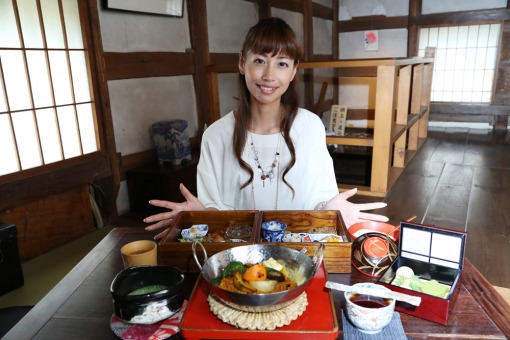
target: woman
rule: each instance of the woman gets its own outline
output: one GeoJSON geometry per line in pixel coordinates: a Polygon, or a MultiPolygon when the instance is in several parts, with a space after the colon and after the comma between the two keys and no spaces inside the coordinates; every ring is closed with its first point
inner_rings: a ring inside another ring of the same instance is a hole
{"type": "Polygon", "coordinates": [[[177,203],[151,199],[150,204],[167,208],[173,211],[147,217],[144,221],[148,223],[157,222],[145,229],[152,230],[170,226],[175,216],[181,211],[213,209],[222,210],[340,210],[347,226],[362,220],[388,221],[385,216],[363,213],[359,211],[385,207],[386,203],[354,204],[346,200],[356,193],[356,189],[339,194],[335,177],[332,160],[327,150],[324,125],[315,114],[298,107],[298,89],[297,70],[301,49],[294,32],[281,18],[270,18],[261,20],[249,30],[239,57],[239,95],[237,108],[210,126],[203,134],[200,159],[197,169],[197,184],[198,198],[194,196],[181,184],[180,189],[187,202],[177,203]]]}

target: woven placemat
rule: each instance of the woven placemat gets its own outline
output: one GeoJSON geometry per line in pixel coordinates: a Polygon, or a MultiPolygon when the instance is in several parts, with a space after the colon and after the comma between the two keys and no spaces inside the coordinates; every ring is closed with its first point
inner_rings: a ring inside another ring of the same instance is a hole
{"type": "Polygon", "coordinates": [[[401,321],[399,313],[395,312],[394,311],[393,316],[389,324],[378,333],[374,334],[370,334],[364,333],[357,329],[347,318],[342,309],[343,340],[385,340],[389,339],[396,340],[407,340],[401,321]]]}
{"type": "Polygon", "coordinates": [[[207,298],[212,313],[224,322],[241,329],[258,330],[273,330],[278,327],[288,325],[299,317],[305,311],[308,304],[306,292],[303,292],[299,297],[295,299],[288,305],[280,309],[267,312],[253,312],[245,311],[232,307],[212,293],[207,298]]]}

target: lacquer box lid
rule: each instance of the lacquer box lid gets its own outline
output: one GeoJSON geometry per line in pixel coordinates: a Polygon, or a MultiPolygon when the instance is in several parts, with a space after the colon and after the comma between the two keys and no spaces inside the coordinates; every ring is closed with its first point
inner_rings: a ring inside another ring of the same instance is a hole
{"type": "Polygon", "coordinates": [[[446,325],[448,320],[449,311],[454,307],[459,289],[463,265],[467,234],[463,232],[434,226],[405,222],[401,222],[398,255],[394,261],[378,280],[379,283],[394,291],[420,297],[422,298],[420,306],[414,306],[398,300],[395,309],[401,312],[446,325]],[[394,285],[398,282],[397,271],[403,267],[409,267],[422,283],[436,281],[443,287],[450,287],[449,291],[444,292],[444,296],[436,296],[412,289],[412,285],[394,285]]]}
{"type": "Polygon", "coordinates": [[[400,227],[399,251],[399,256],[424,262],[462,270],[466,243],[467,233],[428,225],[417,224],[408,222],[401,222],[400,227]]]}

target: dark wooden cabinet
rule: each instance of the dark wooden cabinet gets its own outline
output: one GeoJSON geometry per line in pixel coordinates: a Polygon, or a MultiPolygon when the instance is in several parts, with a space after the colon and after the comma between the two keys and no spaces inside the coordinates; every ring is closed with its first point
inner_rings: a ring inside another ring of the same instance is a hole
{"type": "Polygon", "coordinates": [[[129,196],[130,208],[131,212],[147,215],[147,216],[169,210],[153,206],[148,203],[150,199],[157,199],[166,200],[174,202],[183,202],[184,198],[179,189],[179,184],[183,183],[190,192],[197,196],[196,181],[196,174],[199,155],[192,155],[192,160],[182,165],[157,164],[157,163],[147,165],[127,171],[126,176],[129,196]]]}

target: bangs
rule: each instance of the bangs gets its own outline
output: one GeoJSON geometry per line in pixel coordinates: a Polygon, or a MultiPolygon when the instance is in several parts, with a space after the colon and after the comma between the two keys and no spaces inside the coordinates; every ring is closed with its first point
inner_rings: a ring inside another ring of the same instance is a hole
{"type": "Polygon", "coordinates": [[[290,27],[279,25],[267,25],[251,32],[248,35],[244,48],[245,52],[250,52],[256,54],[269,54],[273,57],[277,55],[282,55],[294,60],[297,63],[301,57],[301,48],[294,33],[290,27]]]}

